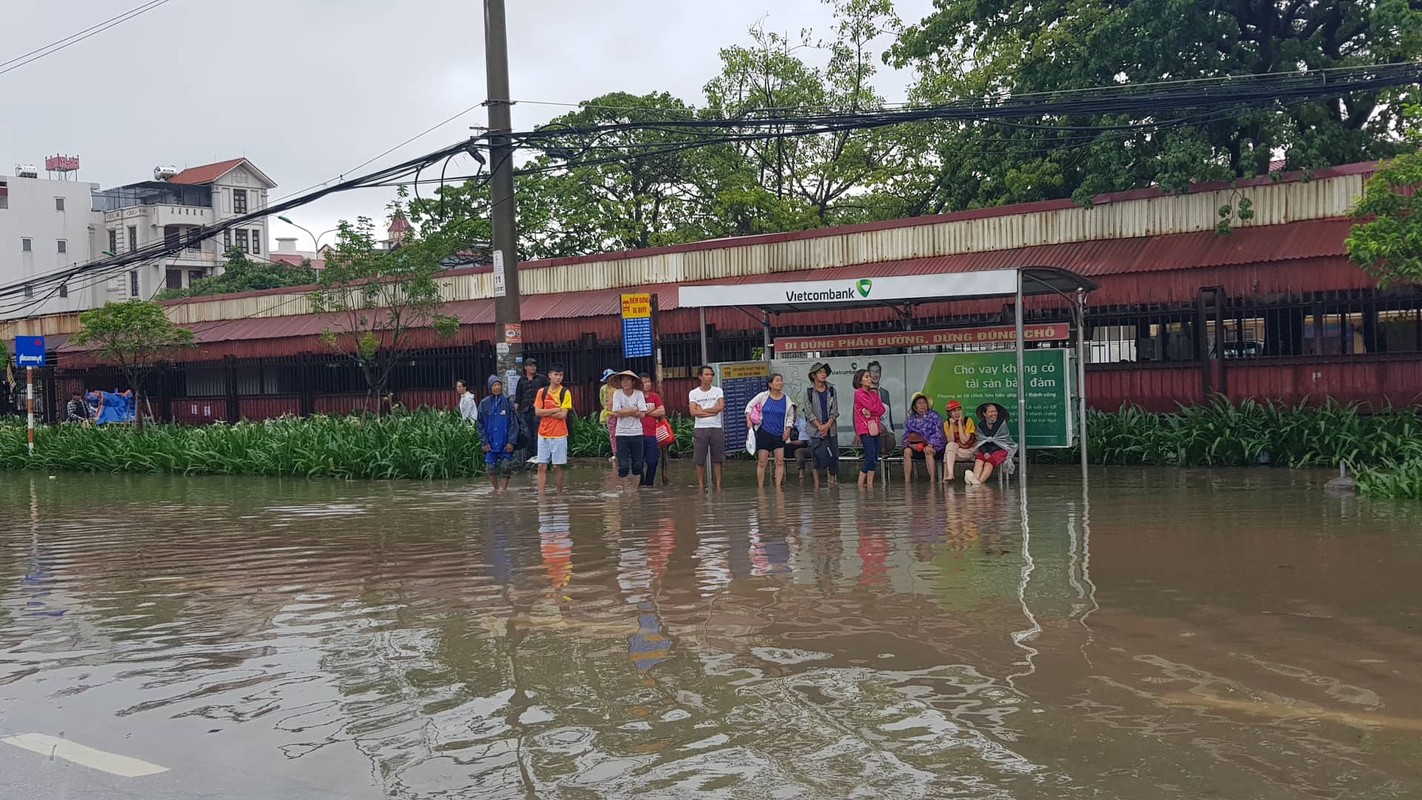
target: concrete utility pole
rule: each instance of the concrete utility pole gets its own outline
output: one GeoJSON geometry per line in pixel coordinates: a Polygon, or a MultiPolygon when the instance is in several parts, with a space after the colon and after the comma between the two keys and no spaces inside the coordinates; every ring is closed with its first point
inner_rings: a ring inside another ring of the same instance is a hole
{"type": "Polygon", "coordinates": [[[518,274],[513,152],[510,136],[512,131],[508,57],[504,0],[484,0],[488,96],[486,102],[488,109],[491,180],[491,216],[498,372],[506,377],[518,373],[518,360],[521,355],[521,303],[518,274]]]}

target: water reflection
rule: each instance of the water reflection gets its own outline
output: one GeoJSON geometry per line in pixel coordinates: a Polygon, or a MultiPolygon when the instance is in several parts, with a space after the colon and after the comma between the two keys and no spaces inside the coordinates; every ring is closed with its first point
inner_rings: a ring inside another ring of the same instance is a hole
{"type": "Polygon", "coordinates": [[[893,486],[880,492],[729,489],[717,498],[671,489],[608,499],[599,475],[557,501],[487,493],[483,487],[142,478],[0,479],[0,705],[6,730],[61,732],[153,761],[232,796],[455,797],[1141,797],[1173,792],[1224,797],[1409,797],[1422,791],[1417,733],[1422,732],[1421,640],[1407,592],[1422,558],[1416,514],[1403,507],[1329,501],[1312,478],[1284,472],[1200,473],[1121,471],[1094,475],[1089,495],[1071,472],[1036,471],[1029,507],[1014,490],[893,486]],[[241,776],[214,768],[215,753],[242,753],[241,776]]]}

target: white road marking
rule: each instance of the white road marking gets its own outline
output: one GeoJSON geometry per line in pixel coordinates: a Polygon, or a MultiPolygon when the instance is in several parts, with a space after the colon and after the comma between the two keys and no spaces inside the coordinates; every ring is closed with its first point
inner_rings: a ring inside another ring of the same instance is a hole
{"type": "Polygon", "coordinates": [[[49,757],[57,757],[79,765],[127,778],[141,777],[166,772],[167,768],[137,759],[106,752],[78,744],[70,740],[39,733],[27,733],[0,739],[5,743],[49,757]]]}

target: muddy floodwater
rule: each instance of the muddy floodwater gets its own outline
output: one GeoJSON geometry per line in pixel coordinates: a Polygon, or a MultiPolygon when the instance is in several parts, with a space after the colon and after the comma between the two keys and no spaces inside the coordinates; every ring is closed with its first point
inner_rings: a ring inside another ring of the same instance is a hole
{"type": "Polygon", "coordinates": [[[684,486],[617,497],[600,467],[575,469],[566,497],[539,502],[523,488],[495,498],[483,484],[350,483],[251,479],[0,474],[0,798],[874,798],[1422,798],[1422,507],[1325,496],[1327,474],[1100,469],[1085,493],[1075,471],[1036,470],[1025,517],[1015,488],[888,489],[757,492],[740,465],[724,493],[710,498],[684,486]]]}

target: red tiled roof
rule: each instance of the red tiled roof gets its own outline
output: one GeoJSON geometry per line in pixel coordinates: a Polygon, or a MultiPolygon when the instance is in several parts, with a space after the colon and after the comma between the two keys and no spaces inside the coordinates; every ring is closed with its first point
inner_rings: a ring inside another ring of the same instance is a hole
{"type": "Polygon", "coordinates": [[[390,223],[388,230],[389,233],[395,233],[406,232],[412,230],[412,224],[402,215],[396,215],[390,223]]]}
{"type": "Polygon", "coordinates": [[[205,165],[188,168],[180,172],[168,180],[169,183],[194,185],[208,184],[218,179],[233,169],[247,161],[245,158],[238,158],[205,165]]]}
{"type": "MultiPolygon", "coordinates": [[[[291,266],[302,266],[309,258],[303,255],[288,253],[271,253],[268,257],[271,262],[285,264],[291,266]]],[[[324,259],[318,258],[312,258],[310,261],[312,267],[319,270],[324,268],[325,263],[324,259]]]]}

